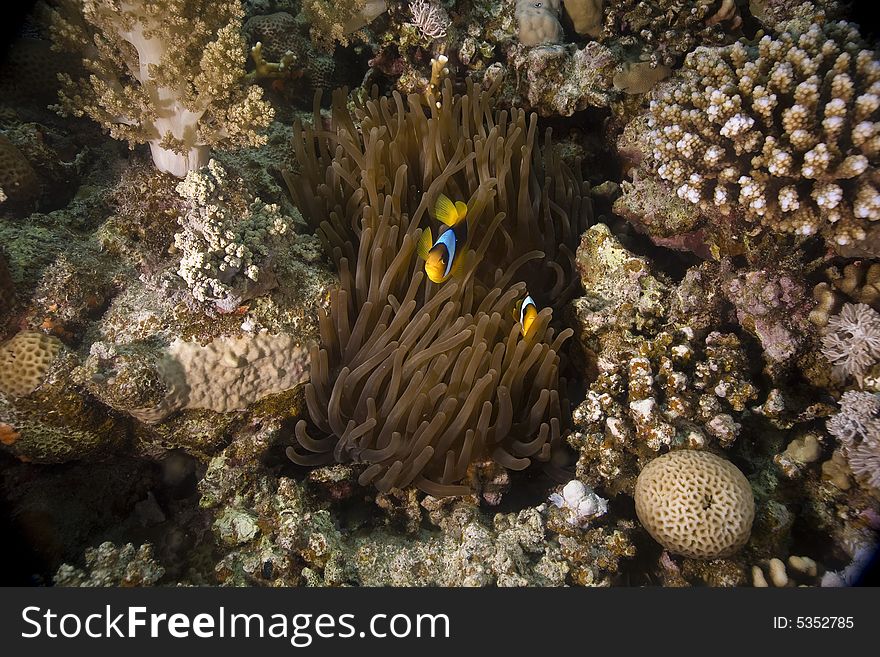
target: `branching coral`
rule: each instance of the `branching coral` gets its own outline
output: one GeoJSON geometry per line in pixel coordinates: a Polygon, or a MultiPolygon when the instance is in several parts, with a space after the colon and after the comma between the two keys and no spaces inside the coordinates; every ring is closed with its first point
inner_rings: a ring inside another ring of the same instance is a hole
{"type": "Polygon", "coordinates": [[[82,55],[87,76],[78,79],[66,74],[61,76],[60,109],[64,114],[90,117],[110,132],[112,137],[128,141],[130,145],[148,142],[157,168],[179,177],[208,163],[211,146],[259,145],[266,140],[257,131],[268,126],[274,114],[270,105],[262,100],[262,88],[244,85],[246,50],[240,31],[243,11],[238,0],[56,0],[46,13],[55,47],[82,55]]]}
{"type": "Polygon", "coordinates": [[[226,171],[212,159],[204,170],[190,172],[176,190],[187,203],[187,212],[177,220],[184,229],[174,236],[174,245],[182,253],[178,273],[186,282],[195,301],[212,305],[220,312],[233,312],[245,301],[266,292],[275,285],[271,264],[273,253],[284,244],[285,236],[289,234],[292,219],[281,214],[277,205],[264,203],[258,198],[253,200],[248,208],[234,208],[228,197],[229,192],[226,171]]]}
{"type": "Polygon", "coordinates": [[[713,208],[728,216],[743,212],[746,218],[773,231],[810,235],[821,231],[836,246],[848,245],[867,239],[869,226],[880,218],[879,174],[880,138],[877,120],[880,107],[880,62],[875,51],[867,50],[855,27],[843,22],[811,27],[804,33],[785,32],[775,39],[765,35],[754,46],[744,42],[717,49],[699,48],[688,56],[682,75],[651,102],[652,154],[656,174],[673,185],[678,196],[707,210],[713,208]]]}
{"type": "Polygon", "coordinates": [[[288,449],[289,457],[304,465],[351,461],[367,464],[358,481],[383,491],[412,484],[433,495],[467,494],[471,489],[466,481],[471,463],[490,459],[514,471],[527,467],[533,459],[547,460],[562,437],[567,403],[560,377],[560,348],[572,331],[550,328],[551,308],[541,309],[526,338],[511,313],[515,302],[525,296],[526,288],[540,304],[564,302],[575,287],[571,249],[590,216],[587,188],[554,151],[548,137],[543,149],[536,144],[537,118],[520,110],[492,112],[493,92],[469,86],[467,94],[454,97],[448,81],[440,104],[425,108],[422,96],[380,98],[357,104],[353,115],[346,107],[344,94],[334,96],[332,129],[296,131],[295,148],[302,173],[287,178],[298,207],[316,224],[340,271],[341,288],[332,294],[330,314],[319,318],[323,347],[311,350],[311,383],[305,388],[309,417],[322,438],[309,435],[305,420],[296,425],[297,447],[288,449]],[[440,192],[467,203],[471,235],[461,274],[440,285],[426,282],[415,248],[420,229],[429,223],[428,211],[440,192]]]}

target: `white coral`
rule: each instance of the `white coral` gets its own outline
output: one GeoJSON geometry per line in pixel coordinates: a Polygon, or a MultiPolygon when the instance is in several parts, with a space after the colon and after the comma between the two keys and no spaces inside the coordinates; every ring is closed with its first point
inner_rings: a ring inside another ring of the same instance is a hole
{"type": "Polygon", "coordinates": [[[880,359],[880,315],[866,304],[845,304],[840,312],[829,319],[827,327],[828,332],[822,339],[822,352],[840,374],[854,377],[861,385],[865,375],[880,359]]]}
{"type": "Polygon", "coordinates": [[[430,40],[444,38],[447,34],[448,29],[450,24],[450,20],[443,8],[424,0],[415,0],[409,3],[409,9],[413,19],[411,25],[417,28],[424,38],[430,40]]]}
{"type": "Polygon", "coordinates": [[[551,503],[567,512],[569,524],[581,527],[585,525],[591,520],[604,515],[607,511],[607,500],[599,496],[589,487],[578,480],[573,480],[567,483],[561,493],[554,493],[548,498],[551,503]]]}
{"type": "Polygon", "coordinates": [[[827,422],[827,428],[841,443],[843,452],[854,475],[872,487],[880,489],[880,394],[861,391],[846,391],[840,400],[841,410],[827,422]]]}
{"type": "Polygon", "coordinates": [[[189,204],[189,211],[178,220],[183,229],[174,236],[175,247],[182,253],[177,274],[187,283],[194,300],[211,304],[220,312],[232,312],[246,300],[259,295],[272,287],[271,263],[273,254],[289,232],[291,220],[280,213],[278,205],[264,203],[258,198],[253,200],[243,216],[237,216],[224,197],[224,188],[227,184],[226,172],[212,159],[204,169],[192,172],[177,187],[177,191],[189,204]]]}

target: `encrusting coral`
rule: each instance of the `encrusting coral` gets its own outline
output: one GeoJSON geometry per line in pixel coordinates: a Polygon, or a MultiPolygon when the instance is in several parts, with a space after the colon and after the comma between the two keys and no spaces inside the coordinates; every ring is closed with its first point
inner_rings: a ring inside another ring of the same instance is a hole
{"type": "MultiPolygon", "coordinates": [[[[869,50],[853,25],[841,22],[810,26],[805,32],[784,32],[777,37],[763,36],[755,45],[744,41],[722,48],[699,48],[688,56],[682,73],[652,100],[649,119],[652,165],[658,176],[671,184],[678,196],[706,211],[734,218],[739,214],[771,231],[810,235],[821,232],[837,248],[869,241],[869,229],[880,217],[877,165],[880,159],[880,136],[876,121],[880,107],[880,62],[875,51],[869,50]]],[[[866,243],[866,250],[876,249],[876,244],[866,243]]]]}
{"type": "Polygon", "coordinates": [[[534,2],[534,0],[517,0],[516,4],[515,13],[518,23],[518,35],[520,43],[527,46],[533,46],[548,43],[557,43],[562,40],[563,30],[559,21],[560,11],[560,0],[548,0],[544,2],[534,2]]]}
{"type": "Polygon", "coordinates": [[[345,107],[345,95],[334,96],[331,129],[297,131],[295,146],[302,173],[287,178],[298,207],[315,223],[340,272],[341,288],[332,294],[330,314],[320,318],[322,345],[311,353],[311,380],[305,389],[310,418],[321,437],[310,436],[304,420],[296,425],[297,446],[287,451],[294,462],[311,465],[350,460],[366,464],[359,483],[373,483],[381,492],[411,484],[433,495],[461,495],[472,491],[467,482],[470,463],[490,459],[509,469],[522,470],[535,459],[547,461],[561,440],[567,404],[560,374],[560,348],[572,331],[550,328],[551,308],[540,310],[526,337],[512,313],[515,302],[528,292],[541,304],[565,302],[574,289],[572,246],[591,215],[587,188],[557,154],[548,134],[543,149],[536,144],[537,118],[520,110],[492,112],[494,90],[470,86],[466,95],[454,96],[448,80],[438,107],[419,96],[382,98],[356,104],[354,115],[345,107]],[[426,281],[415,243],[440,192],[467,204],[470,236],[461,272],[439,286],[426,281]]]}
{"type": "Polygon", "coordinates": [[[115,138],[128,141],[129,145],[149,143],[156,168],[179,177],[208,163],[211,147],[258,145],[266,141],[257,131],[269,126],[275,112],[262,98],[262,88],[244,83],[247,53],[240,30],[244,13],[238,0],[54,0],[44,13],[56,48],[80,54],[87,77],[61,75],[60,110],[67,115],[91,117],[115,138]]]}

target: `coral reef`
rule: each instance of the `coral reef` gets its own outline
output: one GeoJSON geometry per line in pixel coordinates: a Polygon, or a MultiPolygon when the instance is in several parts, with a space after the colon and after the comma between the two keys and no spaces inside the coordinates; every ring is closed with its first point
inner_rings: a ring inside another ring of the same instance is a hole
{"type": "Polygon", "coordinates": [[[544,116],[569,116],[590,106],[608,106],[611,96],[610,83],[617,61],[610,49],[597,42],[591,42],[581,49],[574,44],[554,45],[535,48],[520,48],[511,55],[510,64],[517,74],[508,74],[515,88],[505,93],[511,97],[510,103],[538,113],[544,116]]]}
{"type": "Polygon", "coordinates": [[[228,202],[229,186],[226,172],[218,162],[211,160],[204,170],[191,171],[176,190],[186,202],[186,213],[177,220],[184,229],[174,236],[174,245],[181,255],[178,273],[185,281],[195,300],[212,306],[219,312],[232,313],[247,301],[263,294],[277,284],[271,265],[275,250],[284,248],[285,235],[289,234],[293,220],[280,214],[278,205],[264,203],[257,197],[245,208],[237,208],[228,202]]]}
{"type": "MultiPolygon", "coordinates": [[[[285,80],[292,80],[302,76],[307,78],[310,90],[331,90],[336,66],[335,60],[325,52],[314,45],[309,37],[307,27],[291,14],[284,12],[278,12],[270,14],[251,16],[244,24],[242,29],[254,49],[260,44],[261,56],[272,62],[282,62],[287,58],[291,63],[286,69],[285,75],[279,76],[285,80]]],[[[294,94],[297,99],[301,94],[294,94]]]]}
{"type": "Polygon", "coordinates": [[[743,41],[724,48],[699,48],[688,56],[682,73],[657,94],[651,105],[647,137],[652,172],[672,185],[677,196],[697,206],[715,222],[733,222],[740,212],[751,222],[772,231],[809,235],[821,233],[836,247],[860,245],[872,252],[871,224],[879,217],[876,184],[877,137],[872,119],[880,106],[877,84],[880,79],[880,65],[874,51],[867,49],[854,26],[841,22],[810,26],[805,32],[784,32],[777,38],[766,35],[753,45],[743,41]]]}
{"type": "Polygon", "coordinates": [[[880,70],[875,28],[859,18],[867,9],[837,0],[516,0],[343,0],[42,0],[0,63],[0,491],[9,583],[68,586],[833,586],[858,584],[880,542],[880,224],[876,219],[880,70]]]}
{"type": "MultiPolygon", "coordinates": [[[[594,25],[592,35],[607,43],[614,41],[626,48],[637,60],[643,57],[654,68],[661,66],[676,66],[686,54],[698,46],[721,45],[732,41],[742,21],[734,0],[697,0],[693,2],[685,0],[624,0],[610,3],[600,15],[598,25],[594,25]]],[[[577,4],[602,6],[601,2],[591,0],[577,4]]]]}
{"type": "Polygon", "coordinates": [[[470,87],[466,96],[453,96],[448,82],[440,106],[431,106],[432,120],[429,124],[419,97],[372,100],[357,109],[361,131],[351,129],[354,119],[337,98],[334,107],[335,139],[349,139],[349,149],[334,156],[328,144],[315,149],[313,133],[305,130],[296,147],[304,172],[288,181],[300,208],[316,223],[341,272],[342,288],[331,295],[331,314],[321,317],[322,347],[313,349],[306,395],[311,421],[326,437],[310,438],[302,421],[296,427],[300,450],[290,449],[289,456],[301,465],[353,460],[369,464],[358,480],[363,484],[373,481],[381,492],[412,484],[434,495],[464,494],[471,490],[465,481],[470,463],[489,458],[515,471],[527,467],[532,459],[547,460],[561,439],[564,387],[559,384],[559,349],[571,332],[550,328],[551,310],[542,310],[528,336],[510,315],[513,302],[526,295],[524,282],[509,286],[515,276],[525,277],[535,298],[564,302],[573,288],[570,243],[586,224],[591,206],[569,170],[547,144],[543,150],[535,146],[536,116],[491,114],[492,91],[470,87]],[[440,190],[466,200],[473,232],[461,273],[441,286],[421,285],[424,275],[414,252],[423,215],[440,190]],[[555,200],[555,218],[545,196],[528,197],[526,180],[555,200]],[[423,158],[424,142],[437,144],[430,159],[423,158]],[[551,171],[569,186],[549,185],[551,171]],[[368,173],[382,170],[395,173],[381,180],[368,173]],[[389,134],[388,140],[376,141],[380,130],[389,134]],[[503,140],[502,134],[512,134],[513,144],[503,140]]]}
{"type": "Polygon", "coordinates": [[[683,329],[676,334],[661,331],[654,340],[638,339],[632,345],[610,346],[603,348],[598,364],[598,377],[591,385],[585,401],[573,411],[573,418],[578,430],[569,437],[569,443],[579,451],[578,474],[589,482],[601,483],[611,491],[632,490],[632,458],[642,465],[663,449],[679,447],[701,448],[713,441],[726,448],[736,440],[741,430],[741,420],[750,402],[756,400],[758,389],[750,382],[744,353],[735,335],[715,332],[708,334],[703,343],[695,343],[692,330],[683,329]]]}
{"type": "Polygon", "coordinates": [[[146,544],[136,548],[130,543],[119,548],[110,542],[106,542],[95,548],[90,548],[85,551],[85,569],[81,569],[69,564],[61,564],[53,579],[53,585],[68,587],[116,587],[153,586],[165,575],[165,569],[154,560],[152,545],[146,544]]]}
{"type": "Polygon", "coordinates": [[[635,489],[636,510],[642,524],[653,537],[671,552],[701,559],[713,559],[727,556],[736,552],[748,541],[755,512],[754,498],[748,480],[733,464],[709,452],[685,450],[668,453],[653,460],[641,471],[635,489]]]}
{"type": "Polygon", "coordinates": [[[88,75],[81,77],[63,76],[59,108],[70,116],[90,116],[115,138],[128,141],[130,145],[148,142],[156,168],[180,177],[207,164],[212,146],[258,145],[266,140],[257,133],[269,125],[275,112],[262,98],[262,88],[244,85],[246,52],[240,30],[243,12],[238,0],[164,0],[157,2],[142,0],[91,0],[81,3],[70,0],[59,0],[46,9],[51,35],[57,48],[80,54],[88,75]]]}
{"type": "Polygon", "coordinates": [[[55,463],[105,456],[121,445],[127,437],[125,427],[102,410],[94,399],[76,385],[71,375],[79,359],[56,338],[38,332],[22,331],[0,346],[0,368],[3,374],[0,390],[0,421],[5,426],[3,448],[24,462],[55,463]],[[53,413],[45,413],[45,408],[51,408],[53,413]]]}
{"type": "Polygon", "coordinates": [[[339,518],[336,507],[317,501],[312,483],[276,476],[253,455],[273,440],[267,431],[260,438],[235,443],[214,459],[200,485],[202,507],[216,513],[213,529],[226,550],[215,571],[219,581],[227,584],[407,586],[557,586],[572,582],[590,586],[609,586],[619,575],[622,561],[635,555],[630,521],[586,529],[566,523],[565,515],[557,519],[546,505],[486,517],[473,503],[425,497],[412,511],[420,521],[426,515],[431,524],[425,528],[419,521],[407,535],[393,525],[384,525],[381,517],[339,518]]]}
{"type": "Polygon", "coordinates": [[[303,14],[310,24],[311,35],[314,42],[329,50],[337,44],[345,45],[349,42],[347,36],[386,11],[386,0],[303,0],[302,5],[303,14]]]}

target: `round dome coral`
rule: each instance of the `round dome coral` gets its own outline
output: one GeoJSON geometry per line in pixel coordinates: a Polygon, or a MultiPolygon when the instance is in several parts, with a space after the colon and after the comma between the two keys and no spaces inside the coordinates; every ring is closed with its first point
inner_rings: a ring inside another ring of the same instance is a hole
{"type": "Polygon", "coordinates": [[[641,523],[654,539],[671,552],[692,558],[708,559],[728,556],[740,549],[748,540],[755,511],[754,497],[748,481],[741,471],[730,462],[709,452],[683,450],[668,453],[653,460],[642,470],[636,482],[635,493],[636,512],[641,523]]]}

